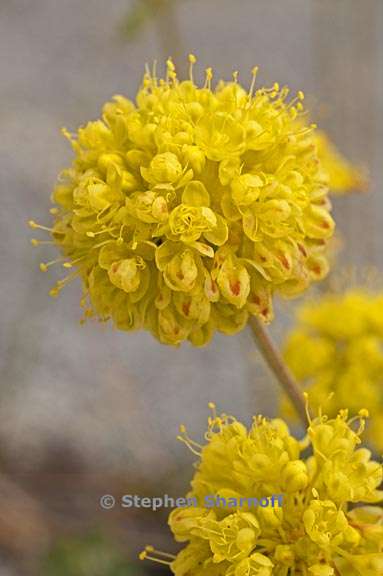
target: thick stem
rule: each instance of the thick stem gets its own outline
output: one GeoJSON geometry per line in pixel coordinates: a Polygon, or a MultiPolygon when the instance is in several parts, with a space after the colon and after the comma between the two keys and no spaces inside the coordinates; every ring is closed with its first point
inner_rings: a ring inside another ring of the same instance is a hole
{"type": "Polygon", "coordinates": [[[308,421],[306,412],[304,395],[300,387],[294,378],[284,361],[279,351],[274,344],[266,330],[264,323],[253,315],[249,320],[249,324],[252,330],[253,335],[257,345],[268,365],[278,380],[283,389],[289,397],[305,427],[307,426],[308,421]]]}

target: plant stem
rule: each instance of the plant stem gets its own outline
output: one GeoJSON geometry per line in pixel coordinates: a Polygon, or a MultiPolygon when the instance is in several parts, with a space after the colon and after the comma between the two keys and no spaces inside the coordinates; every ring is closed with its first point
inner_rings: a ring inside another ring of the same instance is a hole
{"type": "Polygon", "coordinates": [[[305,401],[303,393],[301,389],[285,363],[279,351],[271,339],[267,331],[263,322],[252,315],[249,320],[249,324],[252,330],[253,335],[257,345],[269,367],[277,378],[279,383],[290,399],[296,410],[301,420],[306,428],[308,421],[305,405],[305,401]]]}

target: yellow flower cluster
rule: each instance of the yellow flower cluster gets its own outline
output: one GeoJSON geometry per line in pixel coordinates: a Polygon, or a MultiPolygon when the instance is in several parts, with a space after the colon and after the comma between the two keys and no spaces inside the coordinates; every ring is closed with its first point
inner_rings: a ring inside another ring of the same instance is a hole
{"type": "MultiPolygon", "coordinates": [[[[76,155],[72,166],[62,172],[53,194],[55,222],[51,234],[64,255],[64,266],[77,270],[50,292],[54,296],[76,273],[83,280],[85,316],[97,316],[102,320],[112,319],[117,328],[125,330],[144,328],[150,330],[161,342],[176,345],[187,339],[196,345],[206,344],[215,329],[227,334],[235,333],[246,324],[249,314],[257,315],[267,322],[272,318],[272,296],[275,291],[289,296],[302,292],[312,281],[321,279],[328,271],[325,248],[334,228],[327,193],[328,178],[319,161],[314,137],[315,127],[301,125],[303,93],[287,102],[289,89],[278,87],[255,89],[256,68],[249,92],[241,88],[235,72],[233,81],[219,83],[215,89],[211,88],[212,70],[207,69],[205,86],[199,88],[193,81],[194,56],[190,56],[190,80],[178,82],[172,61],[167,61],[167,79],[157,79],[155,72],[146,73],[135,104],[121,96],[106,104],[101,119],[80,128],[76,136],[68,135],[76,155]]],[[[50,263],[40,266],[46,271],[50,263]]]]}
{"type": "MultiPolygon", "coordinates": [[[[305,386],[310,398],[310,404],[316,409],[323,407],[330,416],[335,416],[341,407],[346,406],[352,414],[356,414],[361,403],[369,410],[372,417],[367,430],[367,437],[379,451],[383,450],[383,294],[374,295],[362,290],[351,290],[346,293],[327,295],[318,300],[304,304],[299,311],[297,325],[288,337],[285,344],[284,355],[286,361],[298,381],[305,386]]],[[[282,405],[286,415],[290,413],[290,405],[284,400],[282,405]]]]}
{"type": "Polygon", "coordinates": [[[316,131],[315,136],[318,154],[324,170],[328,173],[330,192],[334,194],[339,195],[354,191],[367,191],[369,183],[367,173],[360,168],[350,163],[339,151],[323,131],[316,131]]]}
{"type": "MultiPolygon", "coordinates": [[[[169,523],[176,540],[187,544],[169,564],[175,576],[376,576],[383,573],[383,510],[372,505],[383,498],[378,488],[382,480],[382,465],[370,459],[370,452],[360,446],[366,413],[363,409],[354,420],[348,420],[347,411],[342,411],[333,420],[321,415],[310,422],[305,439],[300,442],[293,437],[282,420],[256,417],[249,431],[238,421],[225,415],[210,417],[205,446],[200,446],[189,438],[183,428],[182,439],[200,458],[188,497],[197,498],[199,503],[208,495],[215,494],[229,499],[260,498],[273,494],[284,494],[282,507],[192,508],[174,509],[170,515],[169,523]],[[300,453],[310,447],[312,454],[304,457],[300,453]],[[355,503],[364,505],[352,509],[355,503]]],[[[165,554],[148,547],[141,556],[165,562],[165,554]]]]}

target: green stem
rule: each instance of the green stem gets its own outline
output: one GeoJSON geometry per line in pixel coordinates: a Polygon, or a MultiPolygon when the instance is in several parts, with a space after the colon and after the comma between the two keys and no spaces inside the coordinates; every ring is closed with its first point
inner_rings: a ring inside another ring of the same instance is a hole
{"type": "Polygon", "coordinates": [[[279,383],[291,401],[297,412],[305,428],[308,423],[308,419],[306,411],[305,400],[302,390],[285,363],[279,351],[271,339],[267,331],[263,322],[256,317],[252,316],[249,321],[250,326],[255,340],[258,347],[269,367],[276,377],[279,383]]]}

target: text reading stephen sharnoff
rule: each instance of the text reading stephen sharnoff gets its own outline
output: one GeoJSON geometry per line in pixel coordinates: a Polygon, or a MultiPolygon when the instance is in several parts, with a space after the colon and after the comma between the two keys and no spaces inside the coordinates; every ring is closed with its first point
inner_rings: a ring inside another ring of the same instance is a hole
{"type": "Polygon", "coordinates": [[[283,494],[265,496],[260,498],[250,497],[242,497],[238,498],[234,497],[225,497],[217,495],[206,495],[202,501],[194,497],[186,498],[173,498],[166,494],[158,497],[144,497],[136,495],[124,495],[121,499],[121,507],[126,508],[148,508],[154,510],[161,508],[181,508],[190,507],[221,508],[251,508],[260,507],[264,508],[269,507],[275,508],[282,507],[283,501],[283,494]]]}

